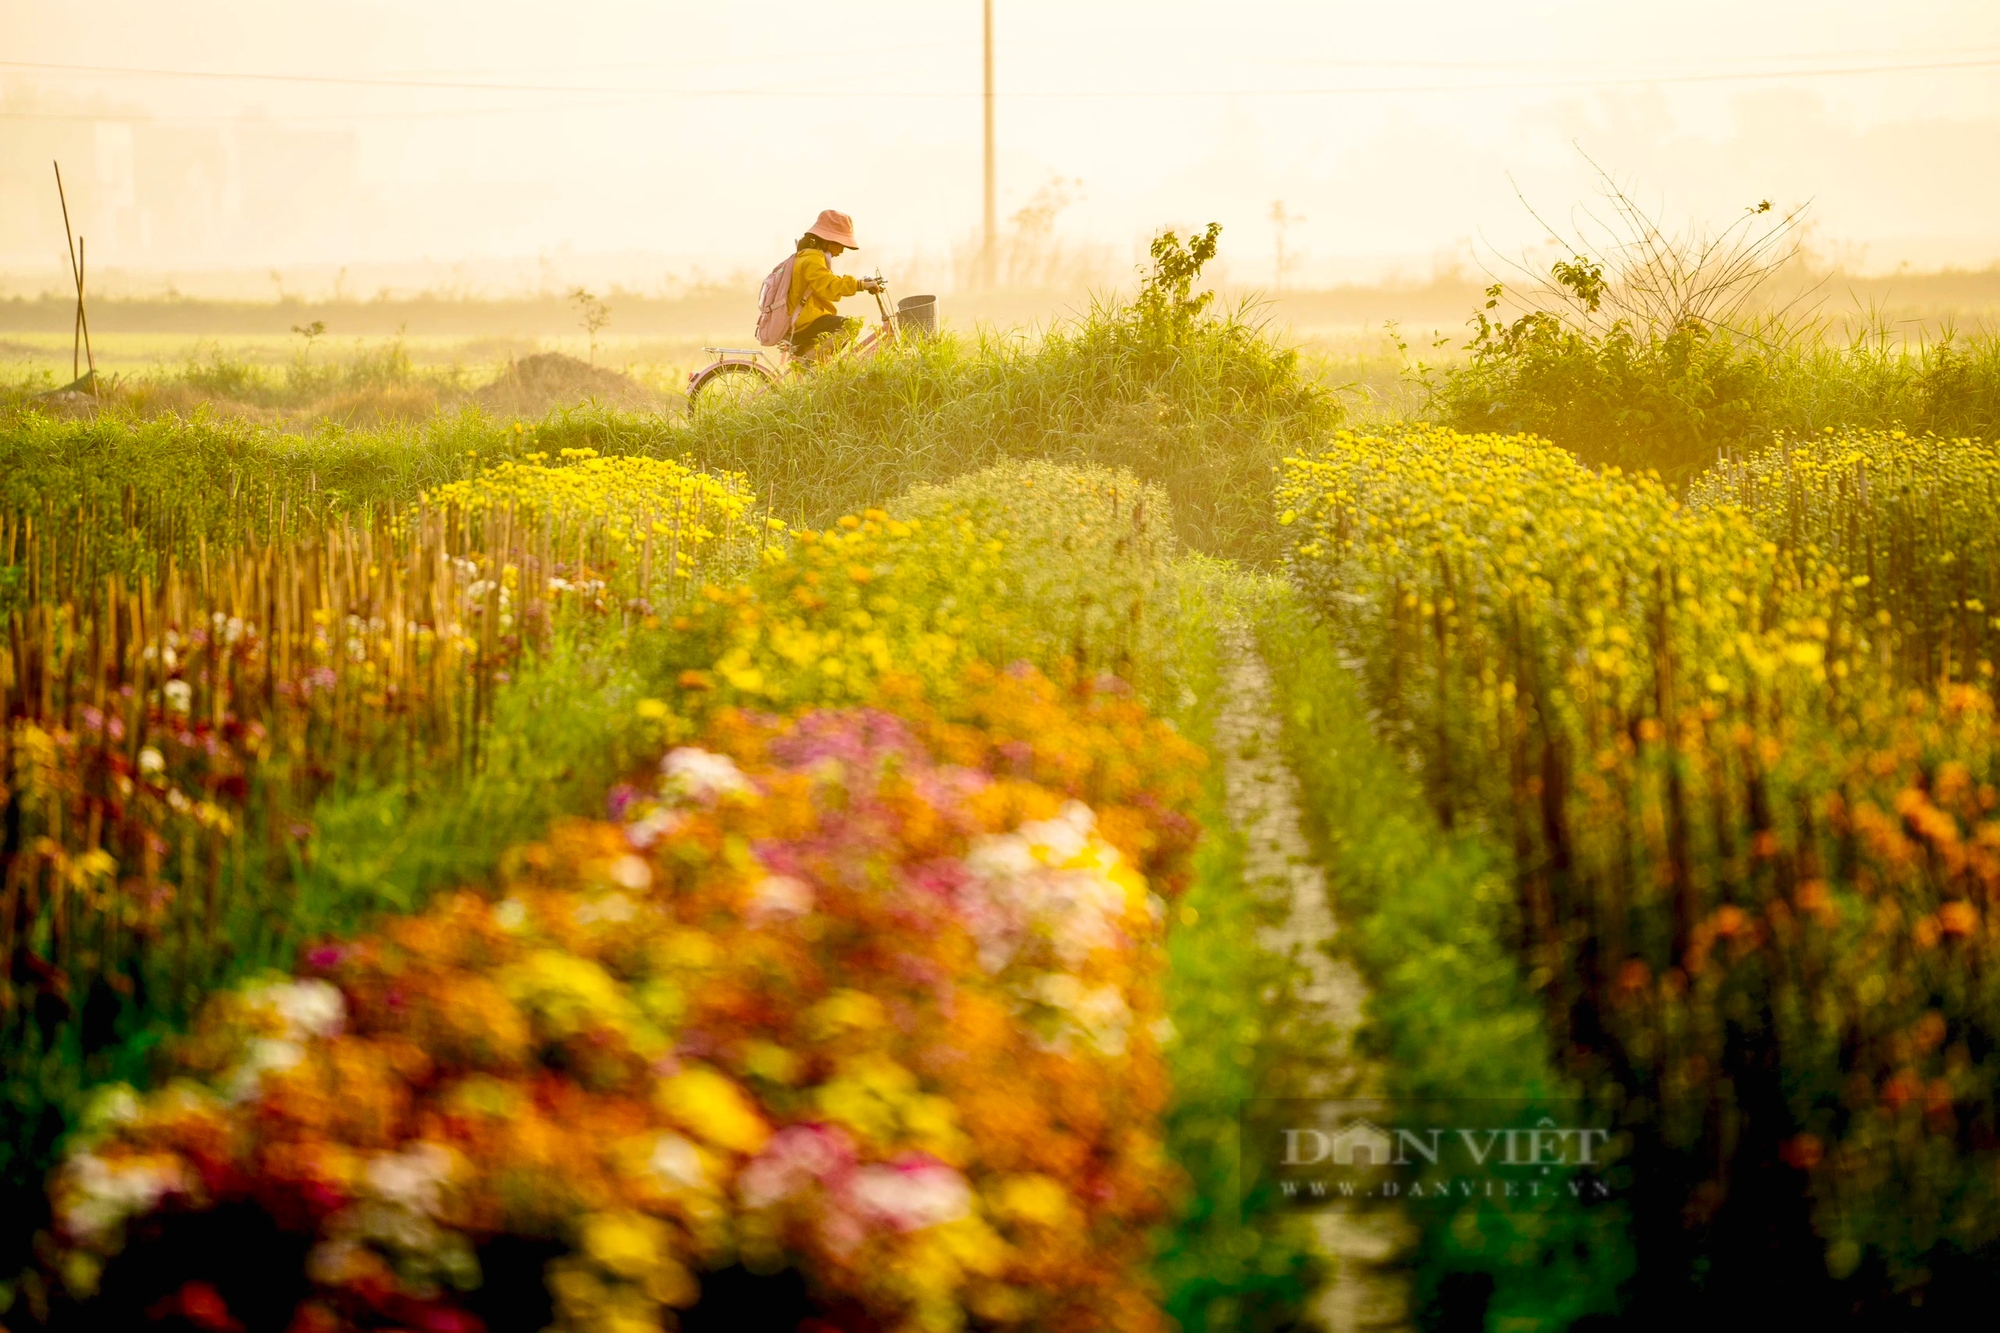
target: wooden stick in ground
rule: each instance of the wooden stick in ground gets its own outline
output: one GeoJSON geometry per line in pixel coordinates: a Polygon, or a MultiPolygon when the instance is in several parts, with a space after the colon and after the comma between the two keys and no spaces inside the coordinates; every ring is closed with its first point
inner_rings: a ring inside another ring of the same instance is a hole
{"type": "Polygon", "coordinates": [[[94,357],[89,336],[85,298],[86,260],[84,250],[85,239],[80,235],[77,239],[77,319],[81,331],[86,362],[89,372],[92,395],[97,396],[98,388],[95,376],[94,357]]]}
{"type": "Polygon", "coordinates": [[[60,174],[59,161],[52,160],[64,222],[73,282],[79,293],[79,301],[77,317],[73,324],[73,380],[80,375],[76,343],[80,341],[82,324],[82,309],[81,300],[82,280],[74,236],[67,210],[66,195],[60,174]]]}

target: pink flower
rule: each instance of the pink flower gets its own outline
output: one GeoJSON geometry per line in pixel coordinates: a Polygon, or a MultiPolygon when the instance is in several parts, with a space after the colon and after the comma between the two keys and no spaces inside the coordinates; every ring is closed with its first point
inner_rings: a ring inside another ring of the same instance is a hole
{"type": "Polygon", "coordinates": [[[611,789],[607,797],[607,818],[613,822],[623,822],[626,812],[631,805],[642,797],[643,793],[637,788],[629,784],[621,783],[611,789]]]}
{"type": "Polygon", "coordinates": [[[762,1208],[795,1196],[810,1187],[843,1177],[853,1168],[854,1146],[846,1134],[835,1127],[804,1123],[780,1130],[744,1169],[737,1184],[745,1207],[762,1208]]]}
{"type": "Polygon", "coordinates": [[[928,1154],[913,1153],[897,1158],[894,1163],[865,1166],[854,1172],[846,1183],[846,1200],[858,1215],[881,1226],[900,1232],[914,1231],[963,1218],[970,1212],[971,1190],[961,1173],[928,1154]]]}

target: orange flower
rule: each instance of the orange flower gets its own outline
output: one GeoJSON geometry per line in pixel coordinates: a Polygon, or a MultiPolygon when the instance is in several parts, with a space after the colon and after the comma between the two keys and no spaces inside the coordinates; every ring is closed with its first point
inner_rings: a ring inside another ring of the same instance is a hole
{"type": "Polygon", "coordinates": [[[1789,1165],[1799,1170],[1810,1170],[1819,1164],[1824,1154],[1823,1144],[1814,1134],[1801,1133],[1786,1141],[1780,1148],[1781,1158],[1789,1165]]]}

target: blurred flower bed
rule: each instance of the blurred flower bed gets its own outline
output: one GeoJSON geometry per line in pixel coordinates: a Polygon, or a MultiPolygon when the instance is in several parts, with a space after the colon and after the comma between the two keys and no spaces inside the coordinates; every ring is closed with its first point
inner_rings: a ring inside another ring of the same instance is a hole
{"type": "MultiPolygon", "coordinates": [[[[1475,921],[1538,1044],[1577,1091],[1615,1115],[1631,1180],[1629,1229],[1528,1227],[1481,1203],[1425,1233],[1424,1282],[1468,1271],[1493,1277],[1492,1317],[1554,1328],[1621,1302],[1670,1324],[1777,1289],[1800,1321],[1843,1319],[1865,1308],[1884,1326],[1992,1292],[1992,1255],[2000,1244],[2000,1086],[1991,1057],[2000,1023],[1992,957],[2000,934],[2000,729],[1995,716],[1995,454],[1986,444],[1867,432],[1792,442],[1715,467],[1684,503],[1654,477],[1592,471],[1545,440],[1417,427],[1335,434],[1324,452],[1284,463],[1277,524],[1296,533],[1288,569],[1331,659],[1294,705],[1368,714],[1378,740],[1400,753],[1437,829],[1481,842],[1462,879],[1402,880],[1362,920],[1408,1079],[1465,1096],[1466,1070],[1494,1071],[1492,1032],[1459,1018],[1475,921]],[[1559,1307],[1587,1285],[1551,1276],[1590,1252],[1599,1308],[1559,1307]],[[1413,967],[1429,940],[1445,946],[1451,966],[1413,967]],[[1512,882],[1481,894],[1478,860],[1512,882]]],[[[1515,1066],[1518,1083],[1540,1076],[1538,1055],[1515,1066]]]]}
{"type": "MultiPolygon", "coordinates": [[[[615,791],[607,820],[569,823],[521,853],[498,896],[461,893],[357,941],[311,950],[299,978],[266,978],[213,999],[176,1055],[180,1076],[146,1097],[120,1087],[103,1095],[53,1180],[64,1281],[79,1294],[110,1281],[135,1220],[247,1201],[312,1241],[294,1329],[478,1326],[463,1299],[481,1284],[479,1248],[496,1235],[546,1238],[565,1250],[546,1270],[557,1328],[657,1328],[700,1299],[703,1270],[798,1268],[830,1328],[1151,1328],[1161,1324],[1146,1279],[1147,1226],[1166,1215],[1172,1181],[1157,1126],[1167,1099],[1160,990],[1165,902],[1185,880],[1202,757],[1113,681],[1059,685],[1025,666],[1004,672],[973,663],[936,690],[907,675],[885,678],[876,705],[808,707],[787,718],[720,707],[696,742],[669,750],[655,779],[615,791]]],[[[204,1287],[171,1307],[225,1327],[229,1293],[204,1287]]]]}

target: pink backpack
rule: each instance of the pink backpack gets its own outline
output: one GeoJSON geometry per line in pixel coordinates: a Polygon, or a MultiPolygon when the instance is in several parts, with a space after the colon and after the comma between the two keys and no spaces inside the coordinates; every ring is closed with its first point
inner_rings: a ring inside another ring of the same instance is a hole
{"type": "Polygon", "coordinates": [[[796,251],[772,270],[763,283],[760,294],[760,307],[755,332],[761,346],[776,346],[791,338],[797,308],[789,299],[792,276],[797,258],[796,251]]]}

